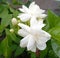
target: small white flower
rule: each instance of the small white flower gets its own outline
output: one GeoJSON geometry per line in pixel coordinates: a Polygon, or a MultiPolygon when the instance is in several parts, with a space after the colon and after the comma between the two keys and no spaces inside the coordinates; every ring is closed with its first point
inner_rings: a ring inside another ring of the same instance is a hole
{"type": "Polygon", "coordinates": [[[51,35],[43,30],[42,31],[42,27],[44,27],[45,23],[44,25],[42,21],[37,21],[34,17],[33,20],[30,21],[30,27],[24,24],[20,23],[18,25],[23,29],[18,30],[18,34],[23,37],[24,37],[20,42],[20,46],[23,47],[27,47],[27,50],[31,50],[32,52],[36,52],[36,48],[38,48],[40,50],[44,50],[46,47],[46,43],[49,39],[50,40],[51,35]]]}
{"type": "Polygon", "coordinates": [[[10,32],[13,33],[14,31],[14,29],[10,29],[10,32]]]}
{"type": "Polygon", "coordinates": [[[28,9],[27,7],[23,5],[22,8],[19,8],[20,11],[24,13],[19,14],[18,18],[22,19],[20,20],[24,22],[25,22],[32,18],[33,17],[42,19],[46,17],[48,15],[44,14],[45,10],[40,9],[40,7],[36,4],[34,3],[36,2],[32,2],[29,7],[28,9]]]}
{"type": "Polygon", "coordinates": [[[13,25],[17,25],[17,19],[16,18],[12,18],[12,23],[13,25]]]}

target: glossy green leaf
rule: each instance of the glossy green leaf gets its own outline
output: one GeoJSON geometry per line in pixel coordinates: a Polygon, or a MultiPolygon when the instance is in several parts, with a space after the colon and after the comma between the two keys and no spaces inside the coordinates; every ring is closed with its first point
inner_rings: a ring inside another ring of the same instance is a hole
{"type": "Polygon", "coordinates": [[[31,58],[36,58],[36,53],[31,52],[31,58]]]}
{"type": "Polygon", "coordinates": [[[56,40],[51,39],[53,40],[51,40],[52,47],[57,56],[60,58],[60,44],[57,44],[56,40]]]}
{"type": "Polygon", "coordinates": [[[6,17],[6,16],[8,13],[7,5],[6,8],[3,4],[4,9],[3,7],[2,10],[0,9],[1,10],[0,14],[0,18],[2,18],[6,17]],[[5,14],[5,15],[4,16],[4,14],[5,14]]]}
{"type": "Polygon", "coordinates": [[[9,42],[7,36],[1,43],[2,53],[3,51],[3,56],[6,58],[10,58],[11,54],[11,49],[8,44],[9,42]]]}
{"type": "Polygon", "coordinates": [[[23,53],[24,49],[25,48],[21,48],[20,46],[18,46],[15,52],[15,56],[17,56],[23,53]]]}
{"type": "Polygon", "coordinates": [[[6,9],[0,14],[0,18],[3,20],[1,20],[0,31],[1,32],[11,23],[12,15],[10,14],[8,14],[8,10],[6,9]]]}
{"type": "Polygon", "coordinates": [[[8,35],[11,39],[12,40],[16,43],[18,44],[20,41],[21,40],[17,37],[16,36],[13,32],[12,34],[7,28],[6,31],[7,37],[8,35]]]}
{"type": "Polygon", "coordinates": [[[17,45],[16,44],[12,44],[11,47],[12,51],[15,51],[17,49],[17,45]]]}
{"type": "Polygon", "coordinates": [[[13,15],[13,17],[17,17],[20,12],[17,10],[10,7],[11,8],[9,8],[13,15]]]}
{"type": "Polygon", "coordinates": [[[48,30],[56,26],[60,23],[60,17],[56,15],[56,14],[49,10],[48,11],[48,15],[45,21],[46,24],[45,29],[45,30],[49,31],[48,30]]]}
{"type": "Polygon", "coordinates": [[[3,11],[5,7],[4,6],[3,4],[0,4],[0,13],[2,13],[2,11],[5,12],[3,11]]]}
{"type": "Polygon", "coordinates": [[[3,53],[1,46],[1,42],[0,44],[0,57],[3,53]]]}
{"type": "Polygon", "coordinates": [[[46,49],[40,52],[40,58],[42,58],[46,57],[47,53],[47,49],[46,49]]]}
{"type": "Polygon", "coordinates": [[[60,42],[60,27],[54,27],[56,28],[52,28],[49,32],[50,32],[51,36],[59,42],[60,42]]]}

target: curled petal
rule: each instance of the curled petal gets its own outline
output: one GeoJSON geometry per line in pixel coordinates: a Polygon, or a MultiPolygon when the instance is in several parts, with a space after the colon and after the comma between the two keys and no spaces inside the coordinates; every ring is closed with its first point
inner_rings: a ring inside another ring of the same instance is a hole
{"type": "Polygon", "coordinates": [[[35,4],[35,2],[32,2],[29,7],[30,10],[35,4]]]}
{"type": "Polygon", "coordinates": [[[18,18],[20,18],[21,21],[24,22],[28,21],[30,19],[30,15],[29,14],[25,14],[23,13],[19,15],[18,18]]]}
{"type": "Polygon", "coordinates": [[[40,9],[40,13],[44,13],[45,11],[46,10],[40,9]]]}
{"type": "Polygon", "coordinates": [[[32,27],[36,25],[38,23],[36,18],[34,17],[32,17],[30,21],[30,26],[32,27]]]}
{"type": "Polygon", "coordinates": [[[36,52],[35,40],[34,40],[33,36],[30,36],[29,39],[27,47],[27,49],[33,51],[31,52],[36,52]]]}
{"type": "Polygon", "coordinates": [[[34,17],[32,17],[30,21],[30,25],[32,29],[38,29],[38,30],[42,29],[45,25],[43,22],[43,19],[39,20],[38,20],[34,17]]]}
{"type": "Polygon", "coordinates": [[[40,35],[37,41],[37,42],[42,43],[46,43],[49,39],[50,41],[51,35],[50,34],[43,30],[40,30],[39,34],[40,32],[40,35]]]}
{"type": "Polygon", "coordinates": [[[18,9],[22,12],[25,12],[25,10],[21,8],[18,9]]]}
{"type": "Polygon", "coordinates": [[[28,32],[30,31],[30,27],[24,24],[20,23],[17,25],[19,26],[23,29],[28,32]]]}
{"type": "Polygon", "coordinates": [[[18,30],[18,35],[19,35],[23,37],[28,36],[26,35],[30,34],[23,29],[19,29],[21,30],[18,30]]]}
{"type": "Polygon", "coordinates": [[[22,47],[26,47],[28,43],[29,38],[30,36],[29,35],[25,37],[20,41],[20,46],[22,47]]]}
{"type": "Polygon", "coordinates": [[[43,23],[43,19],[42,19],[38,21],[38,27],[41,29],[46,25],[43,23]]]}
{"type": "Polygon", "coordinates": [[[46,49],[46,43],[40,44],[41,43],[37,43],[37,47],[39,50],[43,50],[46,49]]]}
{"type": "Polygon", "coordinates": [[[22,5],[22,8],[19,8],[20,11],[25,13],[29,11],[29,9],[24,5],[22,5]]]}
{"type": "Polygon", "coordinates": [[[22,10],[23,8],[25,13],[26,13],[30,10],[24,5],[22,5],[22,10]]]}
{"type": "Polygon", "coordinates": [[[50,41],[51,35],[49,33],[43,30],[41,31],[42,33],[41,32],[42,37],[45,37],[47,42],[49,39],[50,41]]]}
{"type": "Polygon", "coordinates": [[[48,16],[45,14],[40,14],[39,17],[43,19],[44,18],[48,16]]]}
{"type": "Polygon", "coordinates": [[[46,37],[51,38],[51,35],[47,32],[43,30],[43,32],[44,32],[46,37]]]}

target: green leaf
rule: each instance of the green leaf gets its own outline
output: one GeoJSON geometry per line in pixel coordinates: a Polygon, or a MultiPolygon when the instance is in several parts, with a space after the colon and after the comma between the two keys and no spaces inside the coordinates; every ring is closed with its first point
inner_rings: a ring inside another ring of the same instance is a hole
{"type": "Polygon", "coordinates": [[[57,44],[56,40],[51,39],[53,40],[51,40],[52,47],[57,56],[60,58],[60,44],[57,44]]]}
{"type": "Polygon", "coordinates": [[[15,56],[17,56],[23,53],[24,49],[19,47],[20,46],[18,46],[15,52],[15,56]]]}
{"type": "Polygon", "coordinates": [[[9,29],[6,29],[6,30],[7,37],[8,35],[11,39],[12,40],[16,43],[18,44],[20,41],[21,40],[17,37],[16,36],[15,34],[10,32],[9,29]]]}
{"type": "Polygon", "coordinates": [[[59,42],[60,44],[60,27],[55,27],[53,28],[49,31],[49,32],[53,38],[59,42]]]}
{"type": "Polygon", "coordinates": [[[10,14],[6,14],[6,16],[2,18],[1,25],[5,27],[8,26],[11,21],[12,17],[12,15],[10,14]]]}
{"type": "Polygon", "coordinates": [[[4,11],[4,5],[2,4],[0,4],[0,13],[3,11],[4,13],[3,9],[4,11]]]}
{"type": "Polygon", "coordinates": [[[47,53],[47,49],[46,49],[40,52],[40,58],[42,58],[46,57],[47,53]]]}
{"type": "Polygon", "coordinates": [[[12,13],[13,13],[13,17],[17,17],[20,12],[17,10],[10,7],[11,8],[9,8],[12,13]]]}
{"type": "Polygon", "coordinates": [[[11,47],[12,51],[15,51],[17,49],[17,45],[16,44],[12,44],[11,47]]]}
{"type": "Polygon", "coordinates": [[[8,14],[8,10],[6,9],[0,14],[0,18],[3,20],[1,20],[0,31],[1,32],[11,23],[12,15],[10,14],[8,14]]]}
{"type": "Polygon", "coordinates": [[[6,37],[1,43],[2,53],[3,51],[3,56],[6,58],[10,58],[11,54],[11,49],[8,44],[9,42],[8,43],[8,38],[6,37]]]}
{"type": "Polygon", "coordinates": [[[4,9],[0,10],[3,12],[0,13],[0,18],[2,18],[6,17],[7,13],[8,15],[8,11],[7,7],[4,6],[4,9]],[[3,10],[4,11],[2,11],[2,10],[3,10]],[[5,15],[4,16],[4,14],[5,14],[5,15]]]}
{"type": "Polygon", "coordinates": [[[17,17],[19,13],[16,9],[13,13],[13,16],[16,17],[17,17]]]}
{"type": "Polygon", "coordinates": [[[45,28],[47,31],[52,28],[58,25],[56,24],[59,24],[60,22],[60,17],[56,15],[56,14],[49,10],[48,11],[48,15],[45,22],[46,24],[45,28]]]}
{"type": "Polygon", "coordinates": [[[31,58],[36,58],[36,54],[32,52],[31,53],[31,58]]]}
{"type": "Polygon", "coordinates": [[[3,54],[1,46],[1,42],[0,44],[0,55],[2,55],[3,54]]]}

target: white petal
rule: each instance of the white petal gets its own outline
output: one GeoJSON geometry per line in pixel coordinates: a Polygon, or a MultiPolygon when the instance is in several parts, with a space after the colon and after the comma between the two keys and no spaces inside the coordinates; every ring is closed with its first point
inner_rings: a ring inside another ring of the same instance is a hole
{"type": "Polygon", "coordinates": [[[32,52],[36,52],[36,46],[34,45],[31,49],[32,52]]]}
{"type": "Polygon", "coordinates": [[[35,5],[31,5],[33,6],[29,8],[31,9],[29,9],[32,14],[37,17],[38,17],[38,16],[41,12],[40,13],[40,8],[36,3],[35,5]]]}
{"type": "Polygon", "coordinates": [[[27,49],[33,51],[31,52],[36,52],[35,40],[34,39],[31,35],[29,38],[29,39],[27,47],[27,49]]]}
{"type": "Polygon", "coordinates": [[[46,43],[49,39],[50,41],[51,35],[43,30],[40,30],[39,34],[40,32],[40,35],[37,41],[37,42],[44,43],[46,43]]]}
{"type": "Polygon", "coordinates": [[[30,26],[32,27],[36,25],[38,23],[36,18],[34,17],[32,17],[30,21],[30,26]]]}
{"type": "Polygon", "coordinates": [[[37,44],[37,48],[40,50],[42,50],[46,49],[46,43],[40,44],[39,45],[39,41],[37,44]]]}
{"type": "MultiPolygon", "coordinates": [[[[34,5],[32,5],[31,9],[32,11],[32,9],[36,11],[37,10],[40,10],[40,7],[36,4],[34,5]]],[[[38,12],[39,11],[37,11],[37,12],[38,12]]]]}
{"type": "Polygon", "coordinates": [[[35,3],[31,3],[31,5],[29,7],[30,12],[36,17],[39,17],[40,16],[40,17],[43,16],[44,18],[47,17],[45,15],[41,15],[42,14],[46,11],[42,9],[40,9],[40,7],[36,4],[35,3]],[[41,16],[40,16],[41,15],[41,16]]]}
{"type": "Polygon", "coordinates": [[[19,8],[20,11],[26,13],[30,10],[24,5],[22,5],[22,8],[19,8]]]}
{"type": "Polygon", "coordinates": [[[29,33],[23,29],[19,29],[21,30],[18,30],[18,35],[19,35],[23,37],[27,36],[29,33]]]}
{"type": "Polygon", "coordinates": [[[29,7],[30,10],[35,4],[35,2],[32,2],[29,7]]]}
{"type": "Polygon", "coordinates": [[[51,37],[51,35],[47,32],[43,30],[42,31],[42,35],[48,38],[49,40],[51,37]]]}
{"type": "Polygon", "coordinates": [[[30,25],[32,29],[34,29],[38,30],[43,29],[41,28],[45,26],[45,24],[43,23],[43,19],[39,20],[38,21],[35,17],[31,17],[33,18],[30,20],[30,25]]]}
{"type": "Polygon", "coordinates": [[[29,35],[25,37],[20,41],[20,46],[23,47],[27,47],[28,42],[30,35],[29,35]]]}
{"type": "Polygon", "coordinates": [[[25,10],[21,8],[18,9],[22,12],[25,12],[25,10]]]}
{"type": "Polygon", "coordinates": [[[49,33],[43,30],[43,32],[42,30],[43,34],[47,39],[48,40],[50,40],[51,36],[49,33]]]}
{"type": "Polygon", "coordinates": [[[23,29],[28,32],[30,31],[30,27],[27,25],[20,23],[17,25],[19,26],[23,29]]]}
{"type": "Polygon", "coordinates": [[[46,11],[42,9],[38,10],[41,11],[39,13],[41,14],[45,12],[46,11]]]}
{"type": "Polygon", "coordinates": [[[18,18],[20,18],[22,22],[25,22],[29,20],[30,19],[30,15],[28,14],[23,13],[19,15],[18,18]]]}
{"type": "Polygon", "coordinates": [[[46,25],[43,23],[43,19],[41,19],[40,21],[39,19],[38,25],[39,29],[41,29],[46,25]]]}
{"type": "Polygon", "coordinates": [[[44,18],[48,15],[45,14],[40,14],[40,18],[44,18]]]}
{"type": "Polygon", "coordinates": [[[25,13],[26,13],[30,10],[24,5],[22,5],[22,9],[23,8],[25,13]]]}

